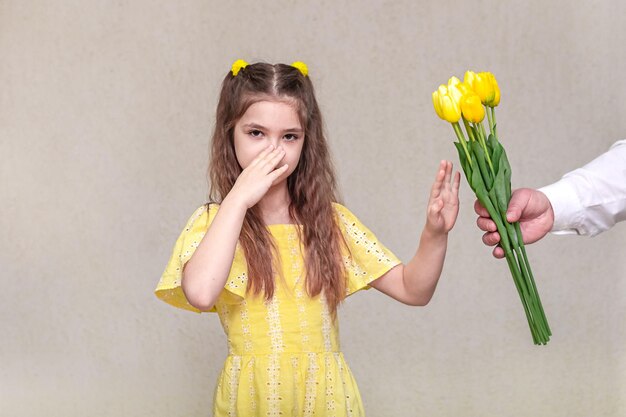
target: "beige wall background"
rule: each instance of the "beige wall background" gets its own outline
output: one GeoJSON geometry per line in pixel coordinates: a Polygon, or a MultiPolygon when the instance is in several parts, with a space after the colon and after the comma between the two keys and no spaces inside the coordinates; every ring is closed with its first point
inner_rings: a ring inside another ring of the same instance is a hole
{"type": "MultiPolygon", "coordinates": [[[[494,71],[503,92],[497,120],[513,166],[513,186],[540,187],[588,161],[626,135],[626,30],[626,4],[621,1],[425,1],[349,2],[286,0],[270,2],[246,1],[5,1],[0,1],[0,275],[0,415],[5,416],[209,416],[215,382],[226,354],[226,342],[217,316],[179,311],[157,300],[152,293],[185,220],[205,201],[208,146],[220,82],[234,60],[307,63],[318,93],[346,204],[406,263],[414,253],[424,220],[428,190],[440,159],[457,160],[452,129],[434,115],[430,93],[451,75],[462,76],[466,69],[494,71]]],[[[359,384],[369,416],[626,416],[626,224],[594,238],[550,236],[528,250],[554,336],[546,347],[534,346],[506,263],[492,258],[475,225],[472,193],[463,179],[460,217],[450,237],[448,259],[434,300],[425,308],[408,308],[373,290],[351,297],[340,312],[343,349],[359,384]]]]}

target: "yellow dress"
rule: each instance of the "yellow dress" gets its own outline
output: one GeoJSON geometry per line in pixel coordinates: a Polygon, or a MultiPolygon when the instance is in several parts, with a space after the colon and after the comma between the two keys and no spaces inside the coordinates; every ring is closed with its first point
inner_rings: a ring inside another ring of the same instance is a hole
{"type": "MultiPolygon", "coordinates": [[[[284,280],[277,278],[275,295],[270,303],[246,293],[247,279],[246,263],[241,246],[237,245],[234,259],[225,287],[212,311],[217,312],[227,338],[228,354],[214,393],[214,416],[364,416],[364,410],[357,385],[340,349],[337,322],[332,320],[323,295],[312,298],[307,296],[304,284],[303,246],[299,242],[296,228],[302,226],[291,224],[278,224],[267,226],[278,247],[284,280]]],[[[337,203],[332,203],[351,252],[342,253],[348,273],[347,296],[361,289],[370,289],[368,284],[401,262],[345,207],[337,203]]],[[[191,257],[207,230],[219,207],[215,204],[205,204],[195,211],[177,240],[171,257],[155,291],[157,297],[176,307],[198,312],[186,299],[180,285],[183,266],[191,257]]]]}

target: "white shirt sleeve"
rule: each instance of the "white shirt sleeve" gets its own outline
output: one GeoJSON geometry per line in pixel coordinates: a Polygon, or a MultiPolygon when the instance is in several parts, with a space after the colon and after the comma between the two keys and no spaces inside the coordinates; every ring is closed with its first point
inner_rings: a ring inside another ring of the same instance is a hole
{"type": "Polygon", "coordinates": [[[626,140],[621,140],[612,145],[609,150],[586,165],[564,175],[562,179],[555,183],[538,189],[547,196],[551,203],[554,211],[555,221],[551,231],[556,234],[574,234],[594,236],[610,228],[620,221],[626,220],[626,140]]]}

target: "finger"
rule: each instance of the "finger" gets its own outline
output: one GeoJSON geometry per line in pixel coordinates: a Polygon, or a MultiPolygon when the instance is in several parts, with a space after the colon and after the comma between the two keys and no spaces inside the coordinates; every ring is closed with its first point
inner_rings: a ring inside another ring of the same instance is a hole
{"type": "Polygon", "coordinates": [[[482,217],[478,217],[477,220],[477,224],[478,228],[484,231],[489,232],[493,232],[497,231],[497,227],[494,221],[489,218],[482,217]]]}
{"type": "Polygon", "coordinates": [[[460,172],[457,171],[454,176],[454,178],[452,186],[452,190],[455,196],[458,196],[459,192],[460,182],[460,172]]]}
{"type": "Polygon", "coordinates": [[[259,167],[263,169],[265,173],[267,173],[274,169],[278,163],[284,156],[284,151],[281,147],[277,147],[270,152],[266,155],[262,159],[258,164],[259,167]]]}
{"type": "Polygon", "coordinates": [[[436,198],[439,196],[444,179],[445,175],[445,161],[441,161],[440,164],[435,180],[431,189],[431,198],[436,198]]]}
{"type": "Polygon", "coordinates": [[[498,232],[488,232],[483,235],[482,240],[485,245],[489,246],[493,246],[499,243],[500,241],[500,236],[498,232]]]}
{"type": "Polygon", "coordinates": [[[474,207],[475,211],[479,216],[484,217],[490,218],[490,215],[488,211],[479,201],[480,200],[475,200],[474,207]]]}
{"type": "Polygon", "coordinates": [[[261,161],[274,149],[273,145],[269,145],[261,151],[257,156],[250,164],[249,166],[253,166],[257,165],[261,161]]]}
{"type": "Polygon", "coordinates": [[[439,199],[439,200],[434,201],[430,206],[429,208],[429,212],[432,214],[438,214],[442,209],[444,205],[443,201],[439,199]]]}
{"type": "Polygon", "coordinates": [[[527,206],[529,202],[531,196],[527,189],[520,189],[514,191],[511,197],[507,211],[507,221],[511,223],[519,221],[521,217],[522,213],[527,206]]]}
{"type": "Polygon", "coordinates": [[[444,184],[449,185],[451,181],[452,165],[453,164],[449,161],[445,161],[445,171],[444,184]]]}
{"type": "Polygon", "coordinates": [[[285,156],[285,152],[283,148],[279,147],[270,153],[266,158],[263,163],[263,167],[269,170],[267,171],[269,172],[275,168],[285,156]]]}
{"type": "Polygon", "coordinates": [[[496,246],[492,252],[493,256],[496,258],[500,259],[504,258],[504,253],[503,249],[499,246],[496,246]]]}
{"type": "Polygon", "coordinates": [[[432,224],[436,224],[438,223],[441,216],[441,211],[443,207],[443,202],[440,200],[436,200],[436,201],[429,205],[427,212],[427,221],[432,224]]]}
{"type": "Polygon", "coordinates": [[[452,163],[449,161],[445,161],[445,173],[443,185],[443,189],[446,191],[450,192],[452,187],[452,163]]]}
{"type": "Polygon", "coordinates": [[[272,180],[272,185],[274,185],[274,183],[282,174],[288,170],[288,164],[286,164],[276,169],[269,174],[269,176],[272,180]]]}

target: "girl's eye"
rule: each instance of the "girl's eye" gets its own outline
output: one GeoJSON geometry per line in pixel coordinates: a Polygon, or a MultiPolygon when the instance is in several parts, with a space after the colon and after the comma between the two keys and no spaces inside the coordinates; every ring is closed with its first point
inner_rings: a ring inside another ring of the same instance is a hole
{"type": "Polygon", "coordinates": [[[252,130],[248,133],[252,136],[255,137],[259,137],[263,134],[262,133],[260,130],[252,130]]]}
{"type": "Polygon", "coordinates": [[[283,137],[288,141],[294,141],[298,139],[298,136],[294,134],[288,134],[283,137]]]}

